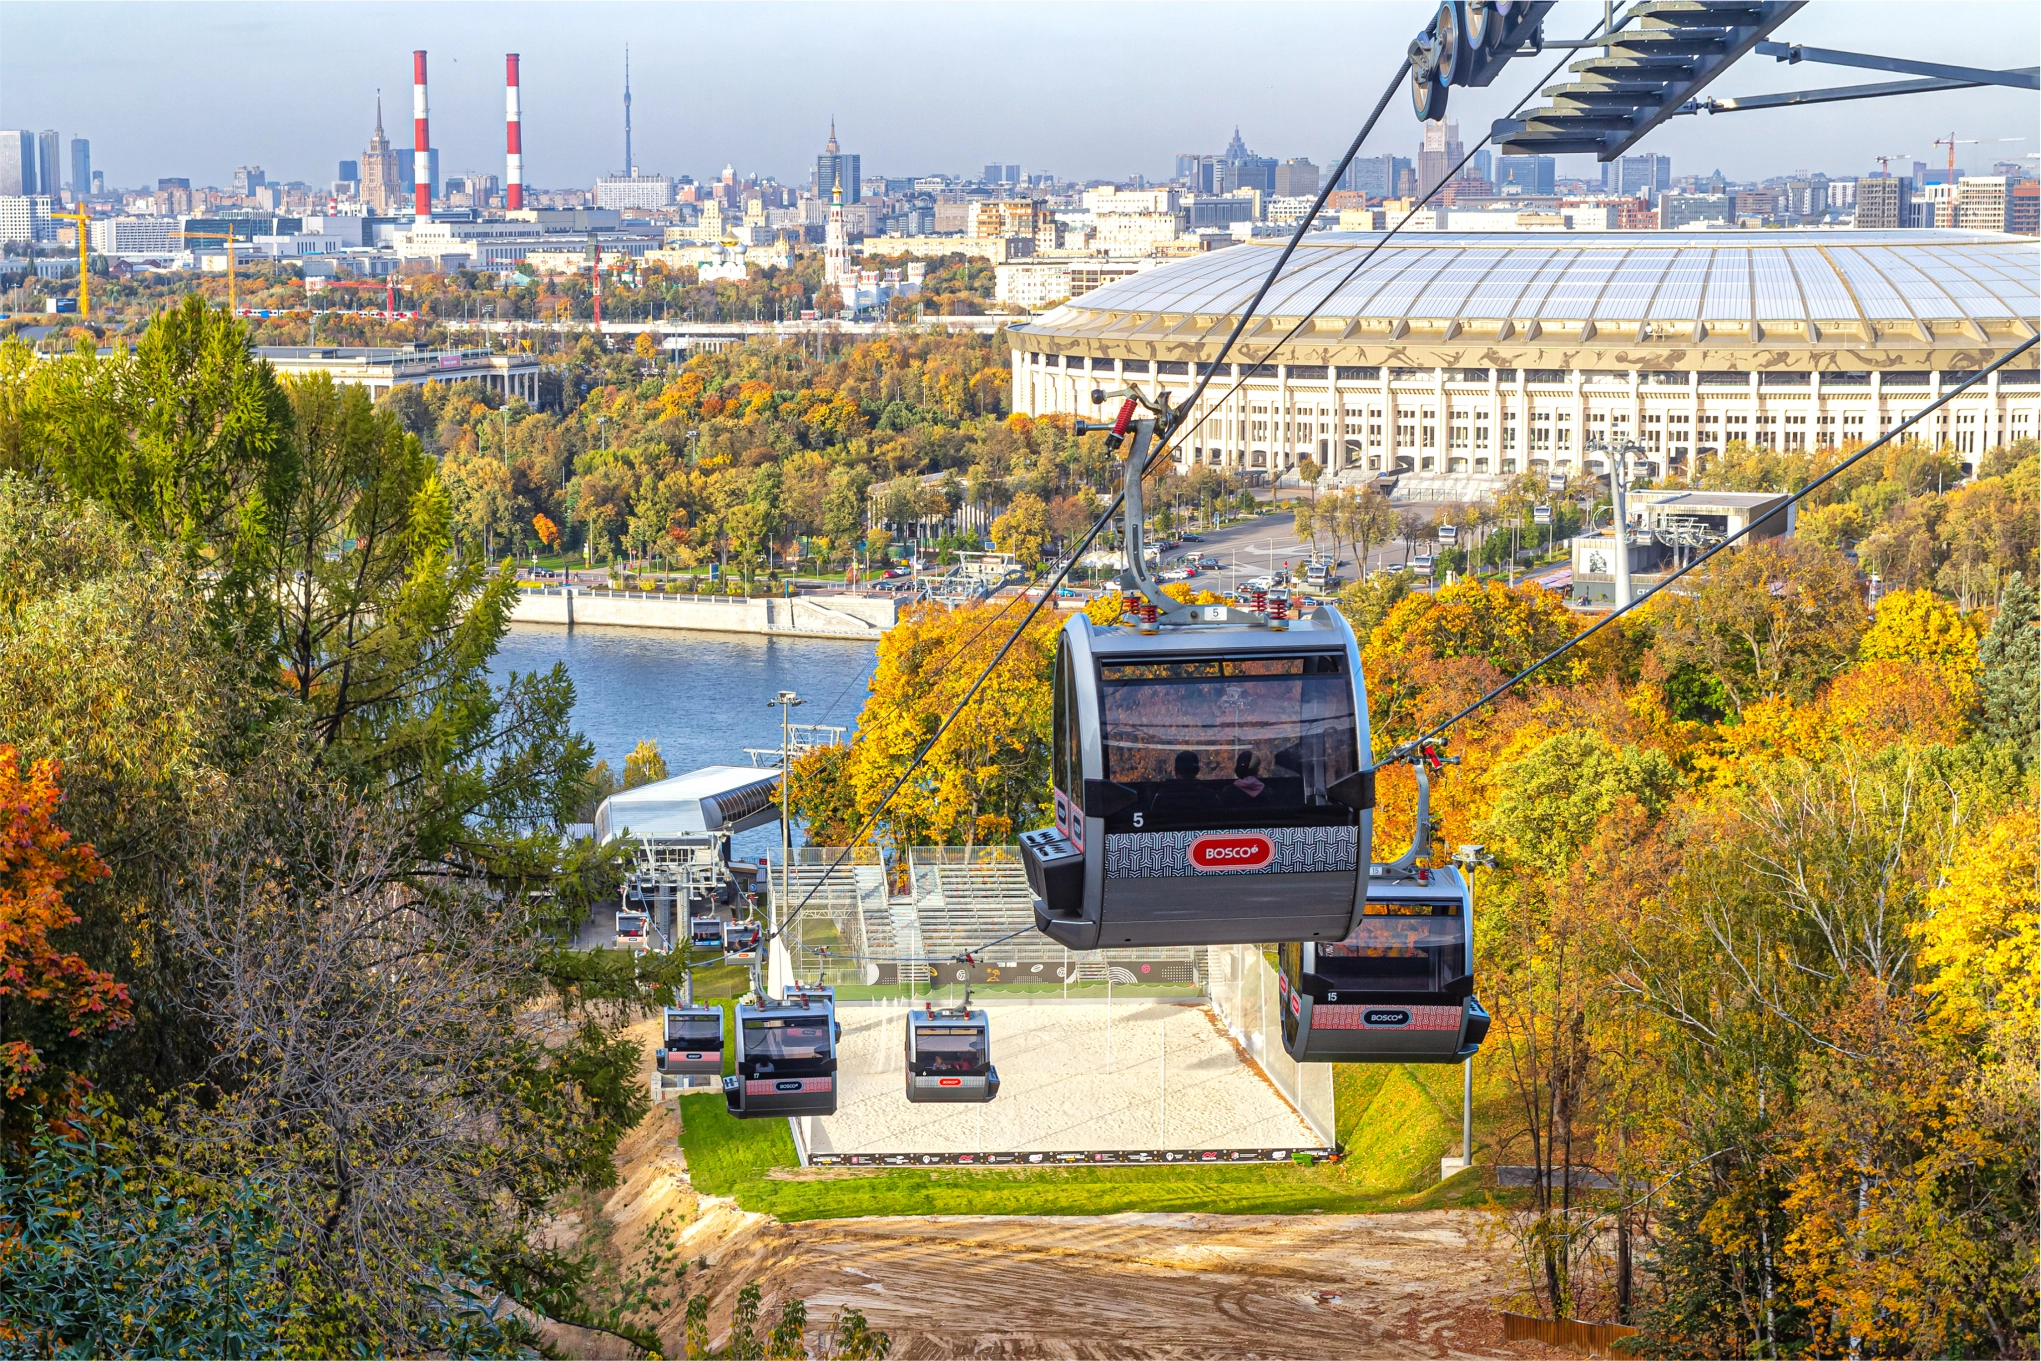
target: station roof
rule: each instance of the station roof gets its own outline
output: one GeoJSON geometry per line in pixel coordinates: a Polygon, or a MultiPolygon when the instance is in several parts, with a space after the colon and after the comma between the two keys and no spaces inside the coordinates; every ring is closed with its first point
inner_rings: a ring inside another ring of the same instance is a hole
{"type": "Polygon", "coordinates": [[[595,823],[595,838],[602,842],[627,833],[643,840],[701,836],[720,832],[733,833],[776,821],[780,771],[747,766],[715,765],[613,794],[598,807],[595,823]]]}
{"type": "MultiPolygon", "coordinates": [[[[1881,348],[2005,347],[2031,336],[2041,308],[2041,242],[1997,233],[1926,229],[1902,231],[1753,231],[1572,233],[1402,232],[1348,278],[1382,234],[1329,232],[1307,236],[1264,302],[1248,341],[1272,341],[1321,303],[1285,358],[1320,363],[1330,350],[1488,343],[1547,348],[1592,342],[1775,345],[1795,342],[1881,348]]],[[[1253,242],[1151,269],[1087,292],[1015,331],[1022,345],[1061,349],[1057,339],[1150,342],[1155,357],[1209,357],[1261,283],[1280,243],[1253,242]]],[[[1251,343],[1239,356],[1259,358],[1251,343]]]]}

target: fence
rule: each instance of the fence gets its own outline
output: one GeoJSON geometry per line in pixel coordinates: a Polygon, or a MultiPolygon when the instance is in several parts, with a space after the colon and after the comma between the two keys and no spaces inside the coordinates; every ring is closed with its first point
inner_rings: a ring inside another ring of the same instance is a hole
{"type": "Polygon", "coordinates": [[[1636,1354],[1633,1346],[1626,1345],[1627,1340],[1637,1336],[1641,1330],[1626,1325],[1588,1322],[1570,1319],[1551,1320],[1498,1310],[1504,1325],[1504,1341],[1533,1341],[1562,1348],[1591,1357],[1606,1356],[1632,1356],[1636,1354]]]}
{"type": "MultiPolygon", "coordinates": [[[[902,863],[862,845],[845,865],[830,872],[840,848],[796,848],[787,885],[788,907],[808,899],[809,905],[787,936],[797,975],[843,986],[914,989],[926,985],[929,965],[938,967],[940,985],[997,986],[1023,984],[1194,987],[1203,984],[1203,948],[1170,947],[1073,953],[1034,931],[1033,900],[1016,845],[990,844],[968,847],[910,847],[902,863]],[[954,962],[967,953],[975,963],[954,962]]],[[[770,879],[775,889],[781,882],[776,869],[770,879]]]]}
{"type": "Polygon", "coordinates": [[[1258,946],[1251,945],[1208,946],[1208,992],[1214,1008],[1234,1035],[1281,1093],[1299,1111],[1329,1148],[1336,1142],[1331,1064],[1298,1064],[1283,1048],[1276,975],[1258,946]]]}

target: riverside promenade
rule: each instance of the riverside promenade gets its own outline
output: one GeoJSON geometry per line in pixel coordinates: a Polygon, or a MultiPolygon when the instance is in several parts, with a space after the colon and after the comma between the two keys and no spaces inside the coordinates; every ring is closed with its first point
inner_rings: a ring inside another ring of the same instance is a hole
{"type": "Polygon", "coordinates": [[[553,586],[522,591],[512,618],[517,623],[670,629],[873,641],[897,623],[900,601],[897,597],[852,595],[797,596],[790,598],[745,598],[681,595],[652,592],[593,590],[576,586],[553,586]]]}

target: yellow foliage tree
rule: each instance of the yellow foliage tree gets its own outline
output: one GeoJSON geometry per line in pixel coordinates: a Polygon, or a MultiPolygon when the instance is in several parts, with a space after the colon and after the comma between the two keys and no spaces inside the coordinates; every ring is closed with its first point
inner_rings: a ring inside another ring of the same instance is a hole
{"type": "Polygon", "coordinates": [[[1954,605],[1925,589],[1892,591],[1878,602],[1875,620],[1858,645],[1858,656],[1865,661],[1886,660],[1935,669],[1964,704],[1974,695],[1981,637],[1977,626],[1958,612],[1954,605]]]}
{"type": "Polygon", "coordinates": [[[1932,1000],[1932,1016],[1941,1029],[1954,1036],[1995,1036],[2001,1044],[2015,1041],[2031,1054],[2041,1016],[2041,996],[2037,996],[2037,970],[2041,970],[2041,899],[2036,886],[2041,874],[2041,824],[2032,801],[2024,801],[2018,808],[1960,841],[1944,882],[1928,895],[1929,915],[1910,928],[1920,945],[1919,963],[1927,978],[1916,987],[1932,1000]]]}
{"type": "MultiPolygon", "coordinates": [[[[1061,619],[1045,610],[1019,639],[887,807],[875,832],[898,848],[919,844],[965,844],[989,840],[1003,841],[1044,821],[1048,797],[1048,759],[1051,707],[1050,672],[1061,619]]],[[[867,819],[1013,631],[1020,612],[984,603],[951,610],[930,605],[906,616],[880,642],[877,663],[854,743],[839,776],[849,781],[856,821],[867,819]]],[[[838,823],[850,821],[840,801],[828,811],[838,823]]]]}
{"type": "Polygon", "coordinates": [[[1046,504],[1032,493],[1023,492],[1016,496],[1005,512],[992,523],[991,532],[995,546],[1001,551],[1009,553],[1031,569],[1038,565],[1049,528],[1046,504]]]}

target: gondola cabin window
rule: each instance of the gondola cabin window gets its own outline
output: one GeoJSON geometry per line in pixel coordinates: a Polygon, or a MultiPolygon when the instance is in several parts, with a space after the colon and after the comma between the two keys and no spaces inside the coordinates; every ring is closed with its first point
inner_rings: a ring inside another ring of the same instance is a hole
{"type": "Polygon", "coordinates": [[[744,1050],[746,1059],[756,1062],[760,1073],[776,1072],[791,1074],[826,1071],[831,1057],[831,1038],[829,1021],[809,1018],[746,1019],[744,1026],[744,1050]]]}
{"type": "Polygon", "coordinates": [[[1352,825],[1356,814],[1327,798],[1328,788],[1359,769],[1353,694],[1343,653],[1293,656],[1101,663],[1099,684],[1106,779],[1137,794],[1137,801],[1106,824],[1114,832],[1216,829],[1243,826],[1352,825]]]}
{"type": "Polygon", "coordinates": [[[985,1031],[977,1026],[935,1027],[917,1024],[914,1034],[914,1072],[924,1076],[937,1074],[972,1075],[982,1074],[989,1062],[985,1031]]]}
{"type": "Polygon", "coordinates": [[[1317,944],[1315,973],[1330,987],[1362,990],[1440,992],[1453,980],[1466,974],[1465,931],[1458,900],[1417,901],[1399,900],[1385,902],[1372,897],[1367,900],[1361,925],[1343,941],[1317,944]]]}

